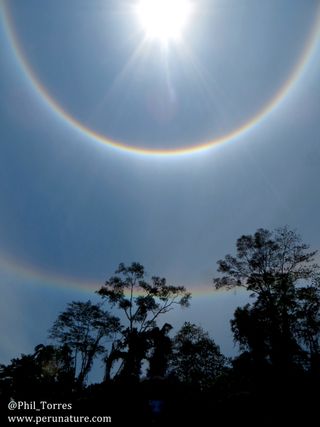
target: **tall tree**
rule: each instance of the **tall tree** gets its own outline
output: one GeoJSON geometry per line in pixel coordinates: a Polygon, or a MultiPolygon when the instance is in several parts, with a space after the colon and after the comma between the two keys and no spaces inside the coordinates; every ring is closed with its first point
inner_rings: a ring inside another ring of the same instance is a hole
{"type": "Polygon", "coordinates": [[[201,327],[186,321],[173,340],[173,352],[170,367],[173,374],[182,382],[189,384],[197,384],[203,389],[212,385],[218,376],[222,373],[227,361],[227,359],[221,354],[219,346],[217,346],[212,338],[201,327]]]}
{"type": "Polygon", "coordinates": [[[113,348],[106,361],[108,367],[107,372],[110,373],[112,364],[114,360],[121,358],[122,362],[120,374],[126,376],[139,376],[142,361],[146,356],[148,349],[148,332],[152,330],[156,325],[157,319],[162,315],[170,311],[176,306],[188,307],[191,296],[183,286],[175,286],[167,284],[166,279],[154,276],[148,283],[145,279],[145,271],[143,266],[138,263],[132,263],[129,267],[121,263],[113,276],[105,282],[105,285],[97,292],[101,297],[109,302],[114,307],[123,312],[125,319],[123,333],[123,339],[119,341],[113,348]]]}
{"type": "Polygon", "coordinates": [[[218,289],[222,287],[231,288],[241,286],[247,289],[255,299],[253,305],[237,310],[232,326],[236,339],[243,345],[249,346],[252,350],[255,346],[255,354],[261,354],[265,351],[265,357],[269,357],[272,364],[281,370],[285,371],[301,353],[302,349],[298,342],[296,330],[298,302],[298,295],[306,285],[314,280],[319,273],[319,266],[313,262],[317,251],[310,251],[309,246],[303,243],[299,235],[285,226],[272,232],[264,229],[258,229],[254,235],[244,235],[237,240],[237,251],[236,256],[227,255],[223,260],[218,261],[218,271],[223,274],[214,280],[215,287],[218,289]]]}
{"type": "Polygon", "coordinates": [[[66,310],[60,314],[50,330],[50,338],[68,346],[73,351],[74,371],[77,376],[77,383],[81,386],[86,378],[92,366],[93,361],[96,356],[105,352],[106,350],[105,340],[113,336],[120,331],[120,323],[118,318],[103,310],[98,304],[94,304],[90,301],[85,302],[75,302],[69,303],[66,310]],[[80,367],[78,368],[77,363],[80,359],[80,367]]]}

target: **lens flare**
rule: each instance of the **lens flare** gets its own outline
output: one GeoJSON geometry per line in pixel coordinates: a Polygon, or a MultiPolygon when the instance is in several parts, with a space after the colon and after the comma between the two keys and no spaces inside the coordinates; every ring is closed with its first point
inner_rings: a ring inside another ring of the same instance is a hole
{"type": "Polygon", "coordinates": [[[136,13],[148,39],[156,39],[163,43],[167,43],[172,40],[177,41],[182,37],[182,34],[189,20],[192,10],[192,5],[190,1],[186,0],[140,0],[136,7],[136,13]]]}
{"type": "Polygon", "coordinates": [[[230,142],[235,142],[239,138],[244,136],[259,125],[284,102],[291,91],[295,88],[317,52],[320,38],[320,6],[318,6],[315,15],[314,24],[311,29],[306,42],[302,51],[286,80],[276,93],[271,96],[264,106],[245,122],[236,129],[214,139],[209,139],[195,142],[194,144],[177,148],[174,147],[165,149],[151,148],[147,148],[140,146],[133,146],[121,140],[115,140],[106,135],[96,131],[86,125],[63,108],[59,101],[53,97],[46,87],[41,82],[32,67],[23,49],[16,33],[14,23],[10,14],[10,9],[9,4],[5,2],[0,3],[2,7],[2,18],[5,31],[13,53],[14,54],[21,69],[36,93],[52,112],[77,133],[85,137],[94,142],[98,142],[104,144],[110,148],[137,155],[163,157],[165,158],[177,156],[193,155],[198,152],[203,152],[223,143],[230,142]]]}

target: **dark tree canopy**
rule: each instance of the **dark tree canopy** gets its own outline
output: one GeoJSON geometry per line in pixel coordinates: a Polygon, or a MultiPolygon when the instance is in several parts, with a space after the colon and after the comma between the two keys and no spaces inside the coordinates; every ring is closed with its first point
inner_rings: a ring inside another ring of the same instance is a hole
{"type": "MultiPolygon", "coordinates": [[[[61,391],[61,387],[65,388],[73,386],[74,373],[73,368],[73,362],[71,352],[67,345],[56,347],[49,345],[38,344],[35,348],[33,354],[29,355],[22,354],[19,358],[12,359],[10,364],[6,365],[0,365],[0,390],[12,397],[18,398],[22,396],[27,396],[37,392],[43,395],[50,387],[61,391]]],[[[0,398],[2,393],[0,391],[0,398]]]]}
{"type": "Polygon", "coordinates": [[[237,241],[237,252],[236,256],[227,255],[224,260],[218,261],[218,271],[223,275],[213,280],[216,288],[224,287],[231,288],[243,286],[255,297],[254,304],[237,309],[234,318],[231,323],[235,340],[239,342],[241,348],[250,350],[256,362],[267,362],[278,368],[279,372],[285,372],[295,366],[304,364],[307,357],[311,365],[311,358],[315,359],[319,353],[319,308],[320,304],[319,293],[319,266],[313,261],[317,251],[310,251],[309,246],[303,243],[296,233],[285,227],[272,232],[261,228],[253,235],[247,235],[240,237],[237,241]],[[309,355],[305,350],[309,347],[309,355]]]}
{"type": "Polygon", "coordinates": [[[203,328],[187,321],[172,338],[165,314],[175,307],[189,306],[190,295],[183,286],[171,286],[164,278],[156,277],[147,280],[143,265],[136,263],[126,266],[122,263],[114,274],[98,292],[103,301],[98,304],[90,302],[72,302],[59,315],[49,333],[56,345],[38,345],[32,355],[22,355],[7,365],[0,365],[0,414],[5,416],[3,425],[7,424],[8,402],[12,399],[23,402],[71,402],[74,414],[98,414],[102,411],[108,411],[114,425],[130,425],[134,419],[142,426],[187,425],[206,425],[210,422],[219,425],[269,426],[274,425],[313,425],[318,416],[320,376],[320,268],[314,261],[315,255],[296,233],[286,227],[273,231],[260,229],[254,234],[238,238],[235,255],[228,255],[218,262],[220,276],[214,279],[215,288],[232,288],[241,286],[248,290],[252,302],[236,309],[231,324],[234,339],[241,352],[231,360],[222,355],[219,347],[203,328]],[[86,380],[94,361],[100,355],[106,365],[104,382],[87,385],[86,380]],[[110,314],[106,309],[112,309],[121,319],[110,314]]]}
{"type": "Polygon", "coordinates": [[[166,279],[155,276],[152,277],[150,282],[145,281],[145,271],[143,266],[138,263],[132,263],[129,267],[121,263],[115,273],[98,292],[98,293],[112,305],[123,311],[128,322],[129,329],[137,328],[138,332],[142,332],[152,328],[157,324],[155,322],[160,315],[164,314],[173,309],[174,306],[188,307],[191,295],[183,286],[175,286],[167,284],[166,279]]]}
{"type": "Polygon", "coordinates": [[[77,378],[79,384],[82,385],[91,368],[94,358],[98,355],[104,353],[106,349],[104,340],[113,336],[120,331],[120,324],[119,319],[111,315],[105,311],[98,305],[88,301],[86,302],[75,302],[69,303],[66,310],[60,314],[50,330],[50,338],[68,346],[73,351],[74,367],[74,373],[78,373],[77,378]],[[80,368],[77,367],[78,358],[80,361],[80,368]]]}
{"type": "Polygon", "coordinates": [[[123,327],[122,338],[113,344],[111,351],[106,359],[106,378],[109,378],[113,363],[121,358],[122,362],[118,375],[127,377],[132,376],[139,377],[141,368],[142,360],[147,358],[148,351],[153,344],[150,343],[150,332],[156,328],[156,322],[160,316],[166,314],[176,306],[188,307],[191,295],[183,286],[175,286],[167,284],[166,279],[155,276],[151,277],[151,281],[146,281],[144,267],[138,263],[132,263],[129,267],[121,263],[113,276],[105,282],[105,284],[97,293],[113,307],[123,312],[125,321],[123,327]]]}
{"type": "Polygon", "coordinates": [[[274,293],[280,290],[285,291],[285,282],[290,289],[290,284],[296,283],[299,280],[308,280],[314,278],[319,272],[319,266],[313,262],[317,251],[309,251],[309,246],[303,243],[299,235],[285,226],[272,232],[264,229],[258,229],[254,235],[244,235],[238,239],[236,244],[237,252],[236,256],[228,255],[222,260],[218,261],[218,271],[223,275],[214,279],[215,287],[218,289],[222,287],[232,288],[238,286],[242,286],[263,298],[270,298],[274,293]]]}
{"type": "Polygon", "coordinates": [[[168,369],[169,360],[172,354],[172,341],[168,334],[173,328],[170,324],[166,323],[161,327],[163,328],[156,327],[152,329],[149,333],[149,339],[151,343],[151,350],[150,355],[148,358],[149,363],[148,376],[149,378],[160,377],[165,377],[168,369]]]}
{"type": "Polygon", "coordinates": [[[183,383],[199,385],[202,389],[212,385],[218,376],[223,372],[227,359],[221,354],[220,349],[210,337],[208,333],[204,331],[201,327],[186,321],[182,327],[175,336],[173,342],[173,352],[171,364],[171,372],[183,383]]]}

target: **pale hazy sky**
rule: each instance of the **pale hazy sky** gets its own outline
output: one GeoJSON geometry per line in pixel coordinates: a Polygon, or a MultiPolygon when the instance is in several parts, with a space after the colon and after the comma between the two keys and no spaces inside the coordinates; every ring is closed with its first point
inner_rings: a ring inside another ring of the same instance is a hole
{"type": "Polygon", "coordinates": [[[232,351],[232,340],[228,322],[236,305],[245,303],[245,294],[214,294],[209,289],[216,270],[216,261],[233,250],[236,239],[243,233],[252,233],[259,227],[273,228],[287,224],[315,248],[320,248],[319,224],[320,204],[319,190],[320,160],[319,1],[283,0],[225,0],[199,1],[182,41],[165,49],[154,42],[142,43],[144,36],[131,9],[134,1],[30,0],[2,1],[0,84],[0,284],[1,288],[0,317],[3,332],[0,347],[0,362],[6,362],[21,352],[30,352],[36,344],[45,340],[47,330],[58,313],[70,300],[95,298],[93,293],[115,269],[120,262],[140,261],[149,273],[164,276],[172,283],[185,285],[195,291],[191,309],[174,313],[171,318],[178,325],[187,320],[201,323],[229,355],[232,351]],[[270,111],[246,131],[222,144],[194,154],[161,157],[123,151],[95,141],[56,111],[58,106],[87,128],[136,148],[166,150],[193,146],[231,133],[257,116],[278,95],[279,100],[270,111]],[[34,84],[40,84],[56,105],[50,103],[34,84]]]}

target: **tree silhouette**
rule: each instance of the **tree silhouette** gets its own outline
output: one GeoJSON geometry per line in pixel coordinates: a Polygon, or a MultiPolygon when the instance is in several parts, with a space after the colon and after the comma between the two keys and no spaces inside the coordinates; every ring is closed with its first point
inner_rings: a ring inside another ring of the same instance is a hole
{"type": "Polygon", "coordinates": [[[41,344],[35,347],[34,354],[28,355],[22,355],[18,358],[12,359],[10,365],[0,365],[0,389],[4,390],[9,396],[17,398],[23,398],[30,397],[31,393],[43,393],[57,388],[56,386],[68,387],[73,385],[73,380],[74,376],[72,358],[70,349],[65,344],[61,347],[54,347],[50,345],[45,345],[41,344]]]}
{"type": "Polygon", "coordinates": [[[310,251],[297,234],[285,227],[272,232],[260,229],[253,235],[239,237],[237,244],[236,256],[228,255],[219,262],[220,277],[214,278],[215,288],[244,286],[252,295],[252,303],[236,309],[231,325],[235,341],[239,344],[241,353],[232,360],[225,358],[212,338],[199,326],[186,321],[173,338],[168,335],[172,327],[168,323],[157,325],[159,320],[175,306],[189,306],[190,294],[181,286],[176,287],[167,284],[165,279],[157,277],[146,280],[143,266],[137,263],[128,266],[122,265],[97,293],[104,299],[100,304],[79,301],[70,303],[53,324],[49,334],[59,345],[38,345],[32,354],[15,358],[7,365],[0,365],[0,413],[6,415],[10,398],[22,401],[69,401],[77,414],[97,414],[106,401],[113,412],[116,425],[126,425],[138,418],[141,425],[206,424],[208,418],[225,425],[244,424],[248,426],[287,425],[311,425],[318,414],[318,401],[320,377],[320,270],[313,260],[316,252],[310,251]],[[86,378],[97,355],[105,356],[105,381],[100,384],[86,384],[86,378]],[[122,317],[122,321],[103,309],[105,301],[122,317]],[[142,367],[146,375],[141,379],[142,367]],[[122,409],[125,400],[126,412],[122,409]]]}
{"type": "Polygon", "coordinates": [[[121,358],[122,362],[119,375],[139,377],[142,360],[146,358],[149,347],[148,342],[149,337],[148,332],[152,330],[156,325],[156,320],[162,315],[168,312],[178,305],[182,307],[188,307],[191,296],[183,286],[178,286],[168,285],[165,278],[156,277],[152,277],[150,282],[145,281],[145,271],[143,266],[138,263],[132,263],[129,267],[121,263],[115,273],[98,292],[101,297],[109,302],[114,307],[122,311],[126,320],[123,331],[123,338],[114,344],[113,348],[106,360],[107,370],[106,368],[107,376],[111,371],[112,365],[115,360],[121,358]]]}
{"type": "Polygon", "coordinates": [[[307,301],[306,284],[313,282],[319,273],[319,266],[313,262],[316,251],[309,251],[308,245],[304,244],[296,233],[285,227],[271,232],[260,228],[254,235],[247,235],[240,237],[237,241],[237,252],[236,256],[227,255],[224,260],[218,261],[219,267],[218,271],[223,275],[213,280],[217,289],[224,287],[231,288],[243,286],[255,297],[254,303],[236,311],[232,326],[235,338],[243,347],[250,348],[257,360],[263,358],[268,361],[281,372],[284,373],[299,361],[304,353],[298,339],[297,324],[305,324],[304,316],[300,309],[307,301]]]}
{"type": "Polygon", "coordinates": [[[35,347],[34,357],[33,357],[36,364],[41,367],[41,377],[44,378],[52,379],[57,382],[62,383],[68,383],[73,382],[74,376],[73,360],[72,356],[72,352],[67,344],[57,347],[50,345],[46,345],[40,344],[35,347]]]}
{"type": "Polygon", "coordinates": [[[269,315],[262,310],[253,308],[248,304],[241,308],[239,306],[234,313],[234,319],[231,320],[231,327],[235,340],[239,343],[241,351],[250,351],[254,363],[259,367],[265,366],[265,362],[269,357],[270,343],[269,334],[270,328],[269,315]]]}
{"type": "Polygon", "coordinates": [[[203,389],[212,385],[218,376],[222,373],[227,361],[227,360],[221,353],[219,348],[211,338],[208,333],[204,331],[201,327],[186,321],[174,338],[173,343],[173,353],[171,363],[171,371],[182,383],[198,385],[203,389]]]}
{"type": "Polygon", "coordinates": [[[171,324],[165,323],[160,330],[157,326],[150,331],[149,335],[151,342],[152,350],[150,355],[148,359],[149,363],[148,376],[149,378],[160,377],[165,377],[168,367],[169,361],[172,351],[172,341],[168,335],[172,328],[171,324]]]}
{"type": "Polygon", "coordinates": [[[88,302],[75,302],[69,303],[66,310],[60,314],[50,330],[50,338],[55,340],[62,344],[66,345],[73,351],[74,371],[77,376],[77,382],[81,387],[90,370],[94,359],[98,355],[103,353],[107,350],[103,341],[113,336],[120,331],[120,324],[119,319],[102,310],[100,306],[87,301],[88,302]],[[80,365],[78,369],[77,364],[80,359],[80,365]]]}
{"type": "Polygon", "coordinates": [[[311,372],[314,377],[320,378],[320,278],[316,277],[310,285],[301,288],[297,290],[297,297],[298,301],[296,313],[297,320],[296,325],[296,333],[306,347],[309,351],[309,363],[311,372]]]}

